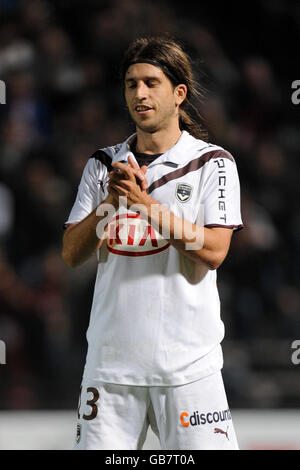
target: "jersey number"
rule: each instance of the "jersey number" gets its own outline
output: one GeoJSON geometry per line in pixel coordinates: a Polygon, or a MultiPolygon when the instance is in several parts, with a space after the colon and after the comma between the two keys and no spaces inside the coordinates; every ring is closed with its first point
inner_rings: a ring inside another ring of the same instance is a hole
{"type": "MultiPolygon", "coordinates": [[[[92,387],[88,387],[87,389],[87,393],[92,393],[93,395],[92,399],[89,400],[85,403],[91,407],[91,413],[87,415],[83,414],[82,418],[85,420],[92,420],[96,417],[98,412],[98,408],[96,404],[99,398],[99,392],[96,388],[92,387]]],[[[82,387],[80,387],[79,401],[78,408],[78,419],[80,419],[81,418],[79,410],[80,410],[81,404],[81,397],[82,387]]]]}

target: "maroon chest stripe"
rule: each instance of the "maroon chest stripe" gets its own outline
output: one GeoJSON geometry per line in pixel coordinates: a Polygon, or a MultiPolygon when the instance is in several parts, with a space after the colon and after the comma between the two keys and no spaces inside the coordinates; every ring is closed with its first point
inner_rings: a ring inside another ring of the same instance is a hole
{"type": "Polygon", "coordinates": [[[150,193],[154,190],[175,179],[177,179],[185,175],[190,172],[195,171],[199,169],[212,158],[226,158],[232,161],[235,161],[230,153],[223,150],[213,150],[215,151],[208,152],[201,156],[189,162],[188,164],[181,168],[173,171],[163,176],[151,184],[148,189],[148,193],[150,193]]]}

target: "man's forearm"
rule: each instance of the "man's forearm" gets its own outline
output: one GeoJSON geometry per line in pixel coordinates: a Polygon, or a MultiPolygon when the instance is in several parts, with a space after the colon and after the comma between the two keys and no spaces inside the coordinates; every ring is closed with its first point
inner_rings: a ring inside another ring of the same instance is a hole
{"type": "Polygon", "coordinates": [[[149,223],[166,239],[179,251],[193,261],[203,264],[210,269],[215,269],[221,264],[227,253],[231,236],[231,231],[226,231],[228,233],[217,231],[194,224],[178,217],[166,207],[156,201],[148,196],[145,200],[144,206],[145,210],[139,211],[143,217],[148,219],[149,223]]]}
{"type": "MultiPolygon", "coordinates": [[[[97,208],[83,220],[67,229],[63,238],[63,245],[62,256],[67,265],[71,267],[75,267],[83,263],[93,254],[100,244],[100,240],[97,234],[97,224],[107,216],[107,212],[103,211],[105,214],[100,216],[96,215],[98,208],[97,208]]],[[[110,196],[100,205],[109,204],[111,209],[115,204],[110,196]]]]}

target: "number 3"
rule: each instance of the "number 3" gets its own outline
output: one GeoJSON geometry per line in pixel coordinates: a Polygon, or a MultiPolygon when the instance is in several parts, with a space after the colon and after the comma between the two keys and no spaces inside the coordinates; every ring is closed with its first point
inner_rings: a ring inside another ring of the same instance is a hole
{"type": "MultiPolygon", "coordinates": [[[[92,387],[88,387],[87,389],[87,393],[91,393],[93,394],[93,398],[89,400],[85,403],[91,407],[91,412],[89,415],[83,414],[82,418],[85,420],[92,420],[96,417],[98,412],[98,408],[96,404],[99,398],[99,392],[96,388],[92,387]]],[[[79,401],[78,408],[78,419],[80,419],[80,414],[79,412],[81,404],[81,397],[82,387],[80,387],[79,401]]]]}

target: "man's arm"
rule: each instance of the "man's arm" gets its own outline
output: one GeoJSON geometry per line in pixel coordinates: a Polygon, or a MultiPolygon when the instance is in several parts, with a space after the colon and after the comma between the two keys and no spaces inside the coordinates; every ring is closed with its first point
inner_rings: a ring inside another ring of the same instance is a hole
{"type": "Polygon", "coordinates": [[[175,248],[194,262],[203,264],[211,270],[217,269],[222,263],[227,255],[229,248],[233,231],[231,228],[216,227],[208,228],[197,225],[175,216],[173,212],[168,209],[149,196],[145,198],[140,213],[143,217],[148,218],[149,223],[163,236],[169,232],[167,239],[175,248]]]}
{"type": "MultiPolygon", "coordinates": [[[[108,215],[108,211],[115,212],[119,207],[119,200],[110,194],[108,194],[108,197],[82,221],[78,223],[70,224],[65,231],[63,238],[62,258],[69,267],[76,267],[80,265],[93,255],[96,250],[100,248],[105,238],[105,231],[107,227],[107,223],[101,238],[100,239],[97,233],[97,225],[108,215]],[[103,215],[96,215],[97,212],[103,213],[103,215]],[[102,210],[98,212],[101,207],[102,205],[102,210]]],[[[148,186],[145,176],[147,170],[146,166],[139,167],[134,161],[129,159],[132,166],[132,176],[144,193],[145,193],[148,186]]],[[[126,177],[126,175],[121,176],[120,172],[116,177],[126,177]]]]}
{"type": "MultiPolygon", "coordinates": [[[[63,242],[62,257],[63,259],[69,267],[77,267],[88,259],[101,245],[104,239],[99,239],[96,232],[97,224],[107,216],[106,212],[101,216],[97,216],[96,214],[98,207],[84,219],[80,223],[70,224],[65,231],[63,238],[63,242]]],[[[110,195],[99,205],[110,204],[117,210],[117,204],[113,197],[110,195]]]]}
{"type": "Polygon", "coordinates": [[[139,205],[138,209],[142,217],[146,218],[151,225],[167,240],[179,251],[190,259],[197,263],[203,264],[211,270],[218,268],[224,260],[228,252],[232,235],[232,229],[219,227],[209,228],[198,226],[176,216],[167,208],[152,198],[146,192],[141,190],[134,177],[130,165],[125,165],[119,162],[113,163],[114,169],[119,169],[122,175],[126,175],[125,179],[119,176],[117,178],[112,171],[110,174],[110,180],[108,186],[109,193],[116,198],[119,196],[126,196],[128,207],[139,205]]]}

